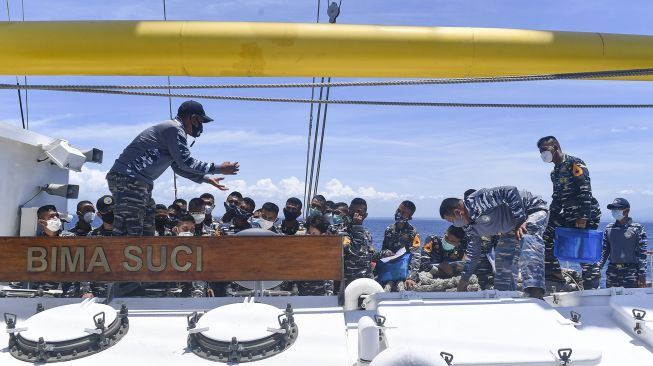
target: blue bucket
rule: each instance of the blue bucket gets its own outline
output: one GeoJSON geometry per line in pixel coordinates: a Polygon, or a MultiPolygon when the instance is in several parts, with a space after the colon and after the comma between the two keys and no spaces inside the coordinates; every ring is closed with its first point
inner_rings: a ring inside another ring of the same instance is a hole
{"type": "Polygon", "coordinates": [[[384,262],[380,260],[377,261],[375,269],[377,273],[377,282],[384,284],[390,281],[403,281],[407,279],[410,271],[410,262],[412,258],[412,253],[406,251],[406,253],[397,258],[384,262]]]}
{"type": "Polygon", "coordinates": [[[580,263],[595,263],[601,260],[603,232],[598,230],[565,228],[559,227],[555,229],[554,254],[559,260],[563,260],[580,263]]]}

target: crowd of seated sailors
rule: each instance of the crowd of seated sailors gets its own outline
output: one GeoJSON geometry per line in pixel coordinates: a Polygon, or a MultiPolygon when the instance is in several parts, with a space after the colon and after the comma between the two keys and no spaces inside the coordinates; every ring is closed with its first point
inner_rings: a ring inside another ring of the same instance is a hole
{"type": "MultiPolygon", "coordinates": [[[[357,278],[375,278],[389,291],[415,290],[420,284],[420,278],[427,273],[433,278],[448,278],[460,275],[465,259],[467,239],[464,229],[452,225],[441,235],[429,235],[424,240],[410,223],[416,210],[415,204],[407,200],[400,203],[395,211],[394,222],[386,228],[380,250],[375,249],[370,231],[365,227],[367,204],[363,198],[355,198],[349,203],[328,201],[321,195],[313,196],[306,219],[300,219],[302,212],[302,201],[294,197],[287,199],[280,215],[279,208],[275,203],[265,202],[258,210],[254,200],[235,191],[227,195],[222,215],[216,215],[215,197],[208,192],[189,200],[177,199],[170,205],[157,204],[152,236],[217,236],[232,235],[250,228],[269,230],[279,235],[339,235],[343,244],[344,282],[328,280],[322,281],[287,281],[268,291],[273,294],[288,295],[333,295],[357,278]],[[401,253],[410,254],[406,263],[408,269],[406,278],[398,281],[383,281],[377,270],[379,261],[394,259],[401,253]]],[[[114,198],[106,194],[95,203],[85,200],[76,205],[77,220],[71,228],[63,229],[65,220],[54,205],[41,206],[37,212],[38,228],[37,235],[49,237],[94,236],[112,236],[114,198]],[[102,224],[94,228],[97,216],[102,224]]],[[[251,289],[244,288],[234,282],[196,282],[186,283],[132,283],[122,288],[121,296],[182,296],[187,297],[222,296],[245,296],[251,294],[251,289]]],[[[82,282],[78,283],[32,283],[30,288],[60,289],[66,297],[106,296],[107,284],[101,283],[82,282]]],[[[492,289],[494,272],[492,252],[497,240],[493,237],[484,237],[481,260],[475,271],[481,289],[492,289]]],[[[15,286],[27,286],[14,282],[15,286]]]]}

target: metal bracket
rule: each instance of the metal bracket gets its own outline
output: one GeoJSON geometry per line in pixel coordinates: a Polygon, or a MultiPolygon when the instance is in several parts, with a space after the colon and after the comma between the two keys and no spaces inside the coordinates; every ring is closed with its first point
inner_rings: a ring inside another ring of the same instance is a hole
{"type": "Polygon", "coordinates": [[[634,318],[637,320],[644,320],[645,314],[646,316],[646,311],[639,309],[632,309],[632,313],[634,318]]]}
{"type": "Polygon", "coordinates": [[[335,3],[337,2],[333,2],[328,6],[327,10],[327,14],[329,17],[329,23],[333,23],[332,24],[336,23],[336,20],[340,13],[340,8],[338,4],[335,3]]]}
{"type": "Polygon", "coordinates": [[[240,360],[241,354],[243,350],[243,346],[239,344],[236,337],[232,337],[231,343],[229,346],[229,357],[228,357],[230,362],[239,362],[240,360]]]}
{"type": "Polygon", "coordinates": [[[192,314],[187,315],[187,331],[189,331],[192,329],[196,328],[196,325],[200,317],[197,312],[190,313],[192,314]]]}
{"type": "Polygon", "coordinates": [[[385,322],[387,318],[381,315],[374,315],[374,319],[377,326],[380,327],[384,327],[385,322]]]}
{"type": "Polygon", "coordinates": [[[454,356],[450,353],[446,352],[442,351],[444,352],[440,352],[440,355],[447,364],[449,366],[451,366],[453,361],[454,356]]]}
{"type": "Polygon", "coordinates": [[[580,323],[581,315],[581,314],[572,310],[573,311],[570,311],[571,318],[570,320],[575,323],[580,323]]]}
{"type": "Polygon", "coordinates": [[[36,309],[36,313],[39,313],[45,310],[45,309],[42,303],[38,303],[36,309]]]}
{"type": "Polygon", "coordinates": [[[8,313],[4,313],[4,319],[8,330],[9,329],[14,329],[17,321],[17,316],[16,314],[8,313]]]}
{"type": "Polygon", "coordinates": [[[557,353],[560,360],[561,365],[568,365],[571,359],[570,358],[572,353],[572,349],[570,348],[560,348],[562,349],[558,349],[557,353]]]}

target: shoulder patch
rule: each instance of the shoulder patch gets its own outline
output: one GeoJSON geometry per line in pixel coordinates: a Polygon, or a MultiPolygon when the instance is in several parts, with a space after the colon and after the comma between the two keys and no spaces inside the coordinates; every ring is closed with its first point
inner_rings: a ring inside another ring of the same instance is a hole
{"type": "Polygon", "coordinates": [[[421,239],[419,233],[416,233],[413,239],[412,246],[415,247],[420,247],[421,245],[421,239]]]}
{"type": "Polygon", "coordinates": [[[351,242],[350,238],[348,236],[344,236],[342,239],[343,246],[349,246],[349,245],[351,242]]]}
{"type": "Polygon", "coordinates": [[[579,177],[583,175],[584,175],[584,170],[585,166],[583,164],[579,163],[574,163],[572,169],[572,173],[574,177],[579,177]]]}
{"type": "Polygon", "coordinates": [[[424,245],[423,250],[428,253],[431,253],[432,249],[432,242],[430,241],[428,242],[424,245]]]}

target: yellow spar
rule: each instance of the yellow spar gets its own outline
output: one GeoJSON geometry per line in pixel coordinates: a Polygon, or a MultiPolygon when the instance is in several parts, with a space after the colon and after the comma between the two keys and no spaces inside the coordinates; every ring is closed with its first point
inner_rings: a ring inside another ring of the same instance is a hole
{"type": "MultiPolygon", "coordinates": [[[[500,76],[653,68],[653,36],[505,29],[281,23],[168,21],[116,21],[112,22],[0,22],[0,75],[163,75],[186,76],[260,76],[411,77],[455,77],[500,76]]],[[[652,80],[653,76],[627,78],[633,80],[652,80]]]]}

